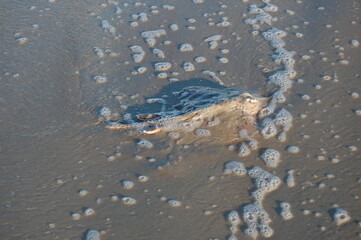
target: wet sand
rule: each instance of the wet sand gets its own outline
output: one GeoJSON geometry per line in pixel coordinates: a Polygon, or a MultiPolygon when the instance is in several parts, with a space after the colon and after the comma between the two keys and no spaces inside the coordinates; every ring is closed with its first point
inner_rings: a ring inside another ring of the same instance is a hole
{"type": "Polygon", "coordinates": [[[0,4],[0,51],[1,55],[0,96],[1,105],[0,150],[1,161],[0,180],[0,239],[85,239],[86,230],[93,229],[99,231],[102,239],[226,239],[231,235],[227,214],[235,209],[242,219],[236,239],[253,239],[244,233],[247,226],[242,216],[245,206],[253,202],[252,192],[256,183],[247,174],[243,176],[224,175],[224,163],[231,161],[240,161],[248,168],[258,166],[283,180],[279,187],[265,196],[263,207],[272,221],[270,225],[274,232],[270,239],[360,239],[361,227],[360,189],[361,179],[360,160],[361,138],[360,109],[360,75],[361,49],[354,40],[361,41],[360,4],[356,1],[320,1],[316,3],[304,1],[272,1],[279,9],[268,14],[278,18],[272,25],[260,24],[260,33],[274,27],[286,32],[284,48],[294,53],[296,76],[292,80],[292,88],[285,92],[286,102],[277,104],[276,112],[285,107],[293,116],[292,128],[287,132],[286,141],[281,142],[275,137],[265,139],[257,135],[259,148],[246,157],[238,156],[237,144],[233,150],[225,142],[214,142],[210,137],[195,142],[192,133],[180,135],[189,141],[188,145],[178,143],[163,133],[156,135],[145,135],[107,130],[104,123],[99,123],[101,107],[109,107],[113,119],[122,118],[125,113],[133,114],[160,110],[160,105],[146,104],[146,98],[168,96],[184,87],[193,85],[221,87],[211,76],[203,74],[204,70],[215,72],[225,86],[240,90],[254,90],[262,95],[269,95],[275,86],[266,81],[273,71],[282,67],[273,61],[274,48],[259,34],[252,34],[252,27],[244,21],[253,16],[249,11],[250,4],[266,5],[260,1],[205,2],[198,4],[191,1],[179,2],[155,1],[133,2],[93,1],[68,3],[56,1],[6,1],[0,4]],[[276,168],[269,168],[259,156],[267,148],[277,149],[281,154],[281,161],[276,168]],[[167,34],[156,39],[154,47],[148,46],[140,32],[165,28],[167,34]],[[153,65],[157,62],[170,62],[172,66],[166,79],[158,78],[153,65]],[[333,217],[335,208],[347,210],[351,220],[338,226],[333,217]],[[142,62],[134,63],[129,46],[140,45],[146,54],[142,62]],[[293,218],[285,221],[280,215],[280,202],[290,202],[293,218]],[[213,51],[204,39],[215,34],[223,35],[213,51]],[[295,172],[295,187],[289,187],[284,180],[289,169],[295,172]],[[137,141],[144,138],[154,144],[151,149],[138,147],[137,141]],[[183,43],[190,43],[194,49],[188,52],[180,52],[179,45],[183,43]],[[188,72],[181,67],[186,62],[192,62],[196,70],[188,72]],[[166,56],[163,60],[151,52],[153,48],[161,49],[166,56]],[[122,180],[134,181],[134,188],[123,189],[122,180]],[[135,205],[123,204],[124,196],[136,199],[135,205]],[[205,56],[206,62],[197,64],[193,59],[197,56],[205,56]],[[288,146],[297,146],[300,152],[294,153],[286,150],[288,146]],[[179,200],[182,206],[172,207],[168,200],[179,200]],[[106,83],[96,83],[96,76],[106,77],[106,83]],[[137,67],[147,67],[146,73],[136,73],[137,67]],[[134,14],[147,13],[147,22],[134,14]],[[169,24],[178,24],[178,31],[171,31],[169,24]],[[150,179],[145,183],[138,178],[144,175],[150,179]],[[95,51],[94,47],[102,49],[104,56],[95,51]],[[227,58],[230,62],[222,63],[221,57],[227,58]],[[105,19],[114,29],[105,24],[105,19]]]}

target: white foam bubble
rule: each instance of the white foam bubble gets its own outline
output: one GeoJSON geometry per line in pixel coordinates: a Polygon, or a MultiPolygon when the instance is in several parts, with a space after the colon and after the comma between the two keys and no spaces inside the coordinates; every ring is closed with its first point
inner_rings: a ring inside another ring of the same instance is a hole
{"type": "Polygon", "coordinates": [[[104,76],[94,76],[93,79],[95,80],[96,84],[103,84],[107,82],[107,78],[104,76]]]}
{"type": "Polygon", "coordinates": [[[245,23],[248,24],[253,25],[259,23],[259,24],[263,24],[272,25],[272,23],[277,21],[278,19],[277,17],[273,17],[266,11],[275,11],[275,9],[279,10],[278,9],[275,5],[265,6],[266,9],[257,7],[257,5],[256,4],[252,4],[249,9],[249,13],[253,15],[249,18],[245,19],[245,23]]]}
{"type": "Polygon", "coordinates": [[[159,49],[155,48],[152,49],[153,54],[154,54],[159,58],[164,59],[165,57],[165,55],[163,51],[159,49]]]}
{"type": "Polygon", "coordinates": [[[179,29],[178,25],[176,24],[170,24],[169,27],[172,31],[178,31],[179,29]]]}
{"type": "Polygon", "coordinates": [[[240,225],[241,221],[240,217],[237,211],[231,211],[228,215],[228,222],[231,224],[229,225],[236,226],[240,225]]]}
{"type": "Polygon", "coordinates": [[[292,126],[293,117],[292,116],[286,109],[282,108],[276,115],[274,122],[276,125],[280,125],[282,127],[284,131],[288,131],[292,126]]]}
{"type": "Polygon", "coordinates": [[[114,27],[106,20],[102,20],[101,23],[102,28],[107,32],[108,32],[114,35],[115,33],[115,27],[114,27]]]}
{"type": "Polygon", "coordinates": [[[149,181],[149,177],[144,175],[142,175],[138,176],[139,183],[140,182],[145,182],[149,181]]]}
{"type": "Polygon", "coordinates": [[[160,72],[162,73],[158,73],[157,76],[158,79],[164,79],[168,77],[168,74],[165,72],[160,72]]]}
{"type": "Polygon", "coordinates": [[[240,145],[238,154],[240,157],[244,157],[249,155],[251,152],[248,147],[246,143],[244,142],[243,141],[240,145]]]}
{"type": "Polygon", "coordinates": [[[360,44],[358,40],[351,40],[350,43],[352,46],[356,48],[360,46],[360,44]]]}
{"type": "Polygon", "coordinates": [[[147,71],[147,67],[138,67],[137,70],[138,73],[141,74],[145,73],[147,71]]]}
{"type": "Polygon", "coordinates": [[[81,196],[82,197],[87,195],[88,193],[88,191],[83,189],[78,191],[80,197],[81,196]]]}
{"type": "Polygon", "coordinates": [[[211,136],[211,134],[210,130],[206,129],[203,129],[199,128],[195,130],[195,134],[198,136],[211,136]]]}
{"type": "Polygon", "coordinates": [[[105,55],[102,49],[98,48],[99,47],[94,47],[93,49],[96,54],[99,58],[103,58],[105,55]]]}
{"type": "Polygon", "coordinates": [[[121,184],[124,189],[129,190],[133,188],[135,184],[134,183],[133,181],[129,180],[125,180],[121,181],[121,184]]]}
{"type": "Polygon", "coordinates": [[[17,42],[21,45],[25,44],[30,40],[26,37],[19,37],[21,38],[17,38],[16,41],[17,42]]]}
{"type": "Polygon", "coordinates": [[[247,224],[247,228],[245,229],[245,233],[254,239],[258,238],[258,230],[259,228],[259,232],[263,237],[268,238],[272,236],[274,232],[273,232],[272,228],[270,228],[269,224],[271,221],[266,211],[257,204],[249,204],[243,207],[243,219],[246,223],[247,224]]]}
{"type": "Polygon", "coordinates": [[[225,162],[224,169],[223,173],[226,174],[231,174],[239,176],[242,176],[246,174],[247,172],[247,171],[244,166],[243,163],[235,161],[231,161],[226,163],[225,162]]]}
{"type": "Polygon", "coordinates": [[[218,61],[224,64],[225,64],[229,62],[228,58],[222,57],[218,59],[218,61]]]}
{"type": "Polygon", "coordinates": [[[257,166],[254,166],[247,170],[249,176],[254,179],[255,184],[257,188],[257,190],[253,192],[252,191],[252,196],[255,198],[256,202],[261,203],[263,199],[266,194],[273,191],[278,188],[281,182],[280,178],[268,172],[257,166]]]}
{"type": "Polygon", "coordinates": [[[187,43],[184,43],[179,46],[179,50],[182,52],[188,52],[193,51],[193,46],[191,44],[187,43]]]}
{"type": "Polygon", "coordinates": [[[166,10],[174,10],[175,8],[175,6],[166,4],[161,6],[163,7],[162,8],[166,10]]]}
{"type": "Polygon", "coordinates": [[[141,36],[144,38],[158,38],[164,35],[166,35],[166,31],[163,29],[156,29],[158,30],[153,30],[145,31],[141,32],[141,36]]]}
{"type": "Polygon", "coordinates": [[[166,71],[170,69],[172,65],[170,64],[172,63],[166,62],[158,62],[154,64],[154,69],[157,71],[166,71]]]}
{"type": "Polygon", "coordinates": [[[212,35],[204,39],[205,43],[206,42],[218,41],[221,40],[222,36],[223,35],[221,35],[215,34],[217,35],[212,35]]]}
{"type": "Polygon", "coordinates": [[[145,51],[141,48],[143,47],[136,45],[134,45],[129,48],[133,54],[132,55],[133,60],[135,63],[139,63],[142,62],[145,56],[145,51]]]}
{"type": "Polygon", "coordinates": [[[227,27],[231,25],[231,24],[227,19],[229,18],[223,17],[222,16],[222,21],[218,22],[216,25],[216,26],[221,27],[227,27]]]}
{"type": "Polygon", "coordinates": [[[260,156],[261,158],[265,163],[266,165],[273,168],[277,167],[280,161],[280,155],[279,151],[276,150],[271,148],[267,148],[260,156]]]}
{"type": "Polygon", "coordinates": [[[104,107],[100,110],[100,114],[105,118],[105,120],[109,121],[111,118],[111,111],[108,107],[104,107]]]}
{"type": "Polygon", "coordinates": [[[167,135],[171,138],[174,139],[178,139],[180,137],[180,133],[178,132],[171,132],[167,135]]]}
{"type": "Polygon", "coordinates": [[[146,148],[149,149],[153,148],[153,144],[148,140],[144,139],[140,139],[137,143],[138,146],[142,148],[146,148]]]}
{"type": "Polygon", "coordinates": [[[98,231],[94,230],[89,230],[86,235],[86,236],[85,240],[100,240],[100,233],[98,231]]]}
{"type": "Polygon", "coordinates": [[[347,211],[341,208],[336,208],[334,210],[333,217],[334,223],[339,226],[344,224],[345,223],[350,221],[351,219],[351,218],[347,211]]]}
{"type": "Polygon", "coordinates": [[[176,208],[181,206],[182,204],[180,201],[172,199],[168,200],[167,199],[167,203],[171,206],[176,208]]]}
{"type": "Polygon", "coordinates": [[[293,187],[297,184],[295,182],[295,178],[294,176],[295,170],[288,170],[287,173],[287,177],[286,175],[285,181],[288,187],[293,187]]]}
{"type": "Polygon", "coordinates": [[[202,63],[206,62],[206,58],[202,56],[198,56],[194,58],[194,61],[197,63],[202,63]]]}
{"type": "Polygon", "coordinates": [[[287,146],[285,150],[291,153],[299,153],[300,150],[299,147],[291,145],[289,146],[287,146]]]}
{"type": "Polygon", "coordinates": [[[280,214],[284,220],[289,220],[293,218],[293,214],[291,212],[291,207],[290,203],[286,202],[280,202],[280,210],[281,208],[280,214]]]}
{"type": "Polygon", "coordinates": [[[218,42],[216,41],[210,41],[209,44],[209,48],[213,50],[217,48],[218,46],[218,42]]]}
{"type": "Polygon", "coordinates": [[[82,216],[78,213],[71,213],[71,216],[73,220],[79,220],[81,217],[82,216]]]}
{"type": "Polygon", "coordinates": [[[211,76],[213,80],[217,81],[220,85],[225,85],[223,81],[218,77],[217,77],[216,73],[208,70],[205,70],[201,72],[203,73],[203,74],[211,76]]]}
{"type": "Polygon", "coordinates": [[[262,136],[267,139],[273,137],[277,134],[277,129],[275,125],[274,124],[273,120],[270,118],[266,118],[262,120],[261,127],[262,125],[261,134],[262,136]]]}
{"type": "Polygon", "coordinates": [[[86,208],[84,212],[85,217],[86,216],[90,216],[94,214],[95,214],[95,210],[91,208],[86,208]]]}
{"type": "Polygon", "coordinates": [[[128,205],[135,205],[137,203],[136,199],[129,197],[122,197],[122,200],[123,204],[128,205]]]}
{"type": "Polygon", "coordinates": [[[208,121],[207,125],[208,127],[212,127],[217,125],[220,124],[220,119],[218,117],[214,117],[209,121],[208,121]]]}
{"type": "Polygon", "coordinates": [[[184,62],[182,66],[183,68],[186,72],[190,72],[195,70],[195,66],[190,62],[184,62]]]}

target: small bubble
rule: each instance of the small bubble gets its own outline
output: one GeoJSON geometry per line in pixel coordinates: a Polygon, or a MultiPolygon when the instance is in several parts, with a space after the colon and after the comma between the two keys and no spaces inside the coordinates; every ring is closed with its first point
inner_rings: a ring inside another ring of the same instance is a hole
{"type": "Polygon", "coordinates": [[[177,200],[168,200],[167,202],[170,206],[175,207],[179,207],[183,204],[179,201],[177,200]]]}
{"type": "Polygon", "coordinates": [[[71,216],[73,220],[79,220],[81,216],[79,213],[71,213],[71,216]]]}
{"type": "Polygon", "coordinates": [[[351,145],[347,146],[348,149],[353,152],[357,151],[359,149],[357,147],[353,145],[351,145]]]}
{"type": "Polygon", "coordinates": [[[302,213],[305,215],[309,215],[311,213],[310,210],[305,209],[301,211],[303,212],[302,213]]]}
{"type": "Polygon", "coordinates": [[[87,195],[88,193],[88,191],[86,190],[80,190],[78,193],[80,194],[78,195],[82,197],[87,195]]]}
{"type": "Polygon", "coordinates": [[[138,202],[133,198],[129,197],[124,197],[123,196],[122,201],[125,205],[134,205],[138,202]]]}
{"type": "Polygon", "coordinates": [[[121,183],[124,189],[129,190],[133,188],[134,186],[134,182],[129,180],[123,180],[121,183]]]}
{"type": "Polygon", "coordinates": [[[94,214],[96,212],[91,208],[86,208],[84,212],[85,216],[90,216],[94,214]]]}
{"type": "Polygon", "coordinates": [[[144,175],[140,175],[139,177],[138,175],[138,180],[141,182],[147,182],[149,179],[149,177],[144,175]]]}
{"type": "Polygon", "coordinates": [[[295,146],[288,146],[286,147],[286,151],[287,151],[291,153],[298,153],[300,151],[299,147],[295,146]]]}

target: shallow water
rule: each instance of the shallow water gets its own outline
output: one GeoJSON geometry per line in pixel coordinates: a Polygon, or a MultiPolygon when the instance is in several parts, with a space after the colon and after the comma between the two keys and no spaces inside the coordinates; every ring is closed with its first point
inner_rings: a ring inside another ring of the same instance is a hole
{"type": "MultiPolygon", "coordinates": [[[[133,113],[159,111],[160,105],[145,104],[147,98],[170,95],[184,87],[194,85],[219,87],[219,82],[208,75],[202,74],[204,70],[215,72],[225,86],[241,90],[252,90],[268,96],[275,87],[266,81],[271,72],[281,68],[271,58],[274,49],[260,35],[252,36],[252,27],[243,21],[251,16],[248,12],[250,4],[265,5],[260,1],[205,2],[200,5],[189,1],[143,1],[116,2],[110,1],[65,2],[56,1],[6,1],[1,3],[0,63],[2,67],[0,91],[1,108],[0,147],[1,165],[0,200],[1,204],[0,231],[1,239],[83,239],[87,230],[93,229],[101,232],[101,239],[227,239],[231,233],[227,217],[230,211],[237,210],[241,217],[245,205],[254,202],[251,193],[256,186],[249,176],[233,176],[223,174],[224,164],[229,161],[240,161],[247,167],[259,166],[282,180],[282,184],[275,190],[266,195],[262,205],[272,220],[270,225],[274,231],[272,239],[357,239],[360,235],[361,212],[359,203],[361,178],[360,161],[360,97],[360,47],[351,44],[352,39],[361,41],[360,20],[360,4],[356,1],[320,1],[316,3],[303,1],[271,1],[280,9],[270,14],[279,18],[271,26],[286,32],[284,48],[295,53],[297,75],[293,80],[293,87],[285,92],[286,102],[278,104],[276,109],[286,108],[295,119],[284,143],[274,137],[267,139],[257,136],[259,148],[246,157],[239,157],[238,152],[222,142],[216,143],[207,138],[184,145],[163,134],[146,136],[104,129],[104,124],[99,124],[99,109],[108,106],[114,119],[122,118],[124,113],[133,113]],[[166,57],[162,60],[154,54],[141,36],[140,32],[165,28],[167,34],[156,39],[155,48],[161,49],[166,57]],[[268,168],[259,156],[265,148],[274,148],[282,154],[277,168],[268,168]],[[153,66],[154,62],[169,62],[173,65],[167,73],[169,77],[178,78],[177,82],[158,78],[153,66]],[[339,226],[333,221],[333,211],[337,206],[347,210],[352,220],[339,226]],[[134,63],[129,46],[140,45],[146,54],[141,63],[134,63]],[[290,202],[293,218],[285,221],[280,215],[279,202],[290,202]],[[223,35],[217,48],[212,50],[204,39],[215,34],[223,35]],[[295,187],[290,187],[283,181],[289,169],[295,170],[295,187]],[[139,148],[137,141],[144,138],[154,144],[151,149],[139,148]],[[178,46],[183,43],[192,43],[193,51],[181,52],[178,46]],[[132,180],[135,186],[128,190],[122,187],[121,180],[132,180]],[[182,68],[183,62],[192,62],[196,70],[188,72],[182,68]],[[122,197],[131,197],[137,200],[135,206],[122,203],[122,197]],[[148,21],[142,22],[131,14],[148,13],[148,21]],[[215,26],[226,16],[231,24],[227,27],[215,26]],[[287,152],[286,147],[292,145],[299,147],[299,153],[287,152]],[[180,200],[181,206],[173,207],[168,203],[169,199],[180,200]],[[193,59],[197,56],[204,56],[207,62],[195,63],[193,59]],[[95,76],[105,76],[106,83],[96,83],[95,76]],[[133,73],[140,66],[147,67],[146,73],[133,73]],[[177,23],[179,31],[172,31],[167,25],[177,23]],[[105,56],[95,54],[94,47],[102,49],[105,56]],[[150,178],[147,182],[138,181],[141,174],[150,178]],[[101,21],[105,20],[115,29],[107,28],[101,21]],[[229,63],[220,62],[220,57],[227,57],[229,63]],[[92,208],[95,213],[86,215],[87,208],[92,208]],[[80,219],[74,220],[73,213],[80,213],[80,219]],[[174,10],[167,10],[166,4],[174,6],[174,10]],[[136,20],[140,26],[130,26],[136,20]]],[[[235,236],[240,239],[252,239],[244,233],[246,225],[243,219],[235,236]]],[[[272,27],[265,24],[261,24],[262,31],[272,27]]],[[[182,139],[192,140],[192,135],[188,134],[182,139]]]]}

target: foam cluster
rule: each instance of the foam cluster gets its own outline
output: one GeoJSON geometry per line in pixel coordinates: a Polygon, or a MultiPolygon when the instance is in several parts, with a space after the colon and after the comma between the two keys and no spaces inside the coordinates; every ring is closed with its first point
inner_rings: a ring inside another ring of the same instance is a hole
{"type": "Polygon", "coordinates": [[[268,225],[272,222],[269,216],[265,210],[259,205],[256,203],[252,203],[254,204],[249,204],[243,207],[243,219],[246,223],[247,224],[247,228],[245,229],[245,233],[254,239],[258,238],[258,233],[260,233],[263,237],[268,238],[272,236],[274,232],[272,228],[268,225]]]}
{"type": "Polygon", "coordinates": [[[271,148],[267,148],[260,156],[260,157],[265,163],[268,167],[272,167],[273,168],[277,167],[280,161],[280,155],[279,151],[276,150],[271,148]]]}
{"type": "Polygon", "coordinates": [[[239,156],[242,157],[248,156],[251,153],[250,149],[254,150],[258,148],[258,142],[257,140],[252,138],[248,135],[247,130],[243,129],[240,131],[239,132],[239,137],[245,141],[240,144],[239,151],[239,156]]]}
{"type": "Polygon", "coordinates": [[[141,46],[137,45],[132,45],[134,46],[130,46],[129,48],[132,53],[132,57],[134,62],[137,63],[138,63],[142,62],[145,56],[145,52],[142,48],[141,46]]]}
{"type": "Polygon", "coordinates": [[[249,176],[254,180],[255,185],[257,189],[253,192],[252,191],[252,196],[258,204],[262,205],[262,202],[266,194],[275,190],[278,188],[281,182],[280,178],[272,174],[257,166],[253,166],[247,171],[249,176]]]}
{"type": "Polygon", "coordinates": [[[132,14],[131,17],[135,20],[140,20],[142,22],[147,22],[148,20],[148,15],[146,13],[142,12],[138,14],[132,14]]]}
{"type": "Polygon", "coordinates": [[[245,175],[247,172],[246,168],[245,168],[243,162],[231,161],[226,163],[225,162],[224,169],[223,173],[228,175],[233,174],[231,175],[241,176],[245,175]]]}
{"type": "Polygon", "coordinates": [[[232,239],[236,239],[236,237],[235,235],[238,231],[238,226],[240,225],[241,221],[240,217],[237,211],[232,211],[228,214],[227,218],[230,225],[231,236],[227,239],[229,240],[232,239]]]}
{"type": "Polygon", "coordinates": [[[164,35],[166,35],[166,31],[163,29],[159,29],[157,30],[153,30],[145,31],[141,32],[141,36],[145,39],[146,43],[151,47],[155,46],[156,42],[156,40],[155,39],[160,37],[164,35]]]}
{"type": "Polygon", "coordinates": [[[104,107],[100,110],[100,114],[104,117],[105,120],[109,121],[111,118],[111,111],[108,107],[104,107]]]}
{"type": "Polygon", "coordinates": [[[240,157],[244,157],[249,155],[251,152],[246,143],[244,142],[243,141],[240,145],[238,154],[240,157]]]}
{"type": "Polygon", "coordinates": [[[273,119],[269,118],[265,118],[264,120],[263,118],[261,125],[262,127],[261,132],[260,130],[262,136],[267,139],[268,138],[274,137],[277,133],[277,129],[273,121],[273,119]]]}
{"type": "Polygon", "coordinates": [[[274,121],[275,124],[281,126],[284,132],[290,131],[289,130],[292,126],[293,117],[286,109],[282,108],[276,115],[274,121]]]}
{"type": "Polygon", "coordinates": [[[221,40],[222,36],[223,35],[212,35],[208,37],[203,40],[209,44],[209,48],[212,49],[212,50],[217,48],[218,46],[218,41],[221,40]]]}
{"type": "Polygon", "coordinates": [[[273,17],[267,12],[274,12],[278,11],[278,7],[274,5],[270,4],[268,4],[261,8],[256,5],[257,4],[251,4],[249,8],[249,13],[254,16],[251,17],[246,19],[245,22],[247,24],[254,25],[261,24],[265,24],[272,25],[272,23],[277,21],[278,19],[277,17],[273,17]]]}
{"type": "Polygon", "coordinates": [[[286,202],[281,202],[280,205],[280,214],[284,220],[289,220],[293,218],[293,214],[291,212],[291,207],[290,203],[286,202]]]}
{"type": "MultiPolygon", "coordinates": [[[[264,118],[273,114],[277,107],[277,103],[282,103],[286,101],[285,93],[292,87],[292,79],[296,76],[296,72],[294,69],[295,61],[294,57],[296,52],[285,50],[286,42],[282,39],[287,36],[286,32],[274,27],[272,27],[262,32],[261,36],[268,42],[273,49],[274,54],[271,56],[275,62],[283,67],[280,70],[276,71],[268,77],[268,81],[278,88],[273,93],[268,105],[259,112],[259,117],[264,118]]],[[[277,133],[277,129],[274,125],[280,125],[283,131],[279,133],[278,138],[281,141],[285,141],[286,135],[285,131],[288,131],[292,123],[292,115],[284,109],[281,109],[273,121],[269,118],[266,118],[262,123],[261,135],[265,138],[269,138],[275,136],[277,133]]],[[[254,4],[250,5],[249,12],[252,16],[246,19],[245,23],[250,24],[255,30],[259,30],[260,28],[259,24],[266,24],[271,26],[273,21],[274,23],[278,19],[273,17],[268,13],[278,11],[278,7],[276,5],[270,4],[270,1],[263,1],[267,4],[261,8],[254,4]]]]}

